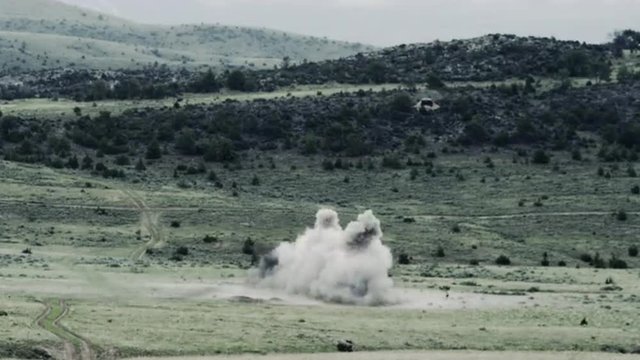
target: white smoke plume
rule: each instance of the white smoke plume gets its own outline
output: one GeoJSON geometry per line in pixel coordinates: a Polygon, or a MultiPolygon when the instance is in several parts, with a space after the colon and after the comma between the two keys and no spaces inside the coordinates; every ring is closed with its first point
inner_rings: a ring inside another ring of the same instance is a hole
{"type": "Polygon", "coordinates": [[[379,221],[370,210],[358,216],[357,221],[351,222],[343,229],[340,225],[337,212],[327,209],[323,209],[317,212],[315,226],[306,230],[294,243],[283,243],[266,256],[262,258],[258,269],[253,269],[250,277],[255,281],[257,286],[281,290],[294,294],[303,295],[330,302],[360,305],[382,305],[392,302],[391,295],[393,283],[388,273],[392,265],[392,256],[390,250],[382,242],[382,233],[379,221]]]}

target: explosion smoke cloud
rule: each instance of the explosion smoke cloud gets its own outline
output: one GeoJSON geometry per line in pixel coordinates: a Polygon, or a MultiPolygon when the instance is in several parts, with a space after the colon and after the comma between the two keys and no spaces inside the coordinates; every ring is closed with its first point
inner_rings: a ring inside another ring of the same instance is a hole
{"type": "Polygon", "coordinates": [[[343,229],[340,225],[338,215],[334,210],[322,209],[316,215],[315,226],[306,230],[294,243],[283,243],[261,259],[259,268],[253,270],[251,276],[258,286],[282,290],[288,293],[308,296],[325,301],[361,305],[381,305],[391,302],[391,291],[394,285],[388,273],[392,265],[391,251],[382,242],[382,233],[379,221],[370,210],[358,216],[356,221],[351,222],[343,229]]]}

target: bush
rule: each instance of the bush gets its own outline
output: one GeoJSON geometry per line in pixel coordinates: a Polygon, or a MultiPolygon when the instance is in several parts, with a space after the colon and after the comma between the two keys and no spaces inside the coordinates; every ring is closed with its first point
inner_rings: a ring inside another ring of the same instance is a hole
{"type": "Polygon", "coordinates": [[[177,248],[174,253],[176,255],[183,256],[187,256],[189,253],[189,249],[185,246],[181,246],[177,248]]]}
{"type": "Polygon", "coordinates": [[[475,259],[471,259],[473,260],[470,260],[470,265],[474,266],[478,266],[479,264],[479,260],[475,259]]]}
{"type": "Polygon", "coordinates": [[[498,257],[495,262],[497,265],[506,266],[511,265],[511,261],[507,256],[503,255],[502,255],[498,257]]]}
{"type": "Polygon", "coordinates": [[[401,253],[399,256],[398,263],[401,265],[406,265],[410,264],[411,260],[411,258],[408,254],[404,253],[401,253]]]}
{"type": "Polygon", "coordinates": [[[547,267],[550,266],[550,262],[548,256],[549,255],[545,252],[543,255],[543,260],[542,258],[541,264],[543,267],[547,267]]]}
{"type": "Polygon", "coordinates": [[[386,168],[398,170],[403,169],[403,165],[399,158],[396,156],[384,156],[382,160],[382,164],[381,164],[383,168],[386,168]]]}
{"type": "Polygon", "coordinates": [[[532,159],[532,163],[537,164],[548,164],[550,161],[550,157],[546,153],[544,150],[538,150],[534,152],[532,159]]]}
{"type": "Polygon", "coordinates": [[[159,159],[161,158],[162,154],[160,147],[158,142],[154,140],[148,145],[146,153],[146,159],[152,160],[159,159]]]}
{"type": "Polygon", "coordinates": [[[326,171],[332,171],[335,169],[334,162],[328,159],[324,159],[322,163],[322,168],[326,171]]]}
{"type": "Polygon", "coordinates": [[[567,265],[567,263],[566,262],[561,260],[561,261],[558,262],[558,266],[561,267],[566,267],[567,265]]]}
{"type": "Polygon", "coordinates": [[[639,253],[639,249],[638,246],[634,245],[633,245],[628,248],[628,253],[630,257],[637,257],[639,253]]]}
{"type": "Polygon", "coordinates": [[[609,267],[613,269],[627,269],[628,267],[627,263],[624,261],[614,256],[612,256],[612,257],[609,261],[609,267]]]}
{"type": "Polygon", "coordinates": [[[602,269],[606,268],[606,264],[604,260],[600,257],[599,253],[596,253],[593,259],[593,260],[592,264],[595,268],[602,269]]]}
{"type": "Polygon", "coordinates": [[[203,242],[208,244],[213,243],[217,243],[219,241],[218,238],[210,235],[206,235],[203,239],[203,242]]]}
{"type": "Polygon", "coordinates": [[[460,225],[456,224],[452,226],[451,231],[454,233],[460,233],[461,231],[460,225]]]}
{"type": "Polygon", "coordinates": [[[173,220],[175,221],[171,221],[170,226],[173,228],[180,228],[181,224],[180,221],[179,221],[173,220]]]}
{"type": "Polygon", "coordinates": [[[593,259],[591,255],[587,253],[584,253],[579,256],[580,260],[586,263],[587,263],[591,264],[593,261],[593,259]]]}
{"type": "Polygon", "coordinates": [[[627,213],[623,210],[619,210],[616,214],[616,219],[619,221],[625,221],[629,218],[628,217],[627,213]]]}
{"type": "Polygon", "coordinates": [[[442,246],[438,246],[436,253],[436,257],[442,258],[446,256],[445,253],[445,252],[442,246]]]}
{"type": "Polygon", "coordinates": [[[391,109],[396,110],[394,111],[402,112],[406,113],[411,112],[413,105],[413,101],[409,95],[404,93],[401,93],[394,96],[389,105],[391,109]]]}
{"type": "Polygon", "coordinates": [[[255,242],[250,238],[248,238],[244,241],[242,249],[242,253],[246,255],[254,255],[255,253],[255,242]]]}
{"type": "Polygon", "coordinates": [[[260,179],[256,176],[258,175],[254,175],[254,176],[251,181],[251,185],[255,186],[259,186],[260,184],[260,179]]]}
{"type": "Polygon", "coordinates": [[[636,195],[640,194],[640,186],[636,185],[633,188],[632,186],[631,192],[632,194],[636,195]]]}

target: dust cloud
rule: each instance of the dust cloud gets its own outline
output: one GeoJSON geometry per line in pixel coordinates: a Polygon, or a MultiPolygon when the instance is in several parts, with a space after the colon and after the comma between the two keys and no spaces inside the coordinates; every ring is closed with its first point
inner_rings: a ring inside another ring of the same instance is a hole
{"type": "Polygon", "coordinates": [[[341,227],[337,212],[327,209],[321,209],[316,216],[315,226],[308,229],[292,243],[283,243],[261,259],[259,267],[251,270],[249,278],[255,286],[283,291],[290,294],[302,295],[327,302],[360,305],[385,305],[393,303],[393,282],[388,274],[393,262],[390,249],[383,244],[380,222],[370,210],[359,215],[356,221],[350,222],[345,228],[341,227]]]}

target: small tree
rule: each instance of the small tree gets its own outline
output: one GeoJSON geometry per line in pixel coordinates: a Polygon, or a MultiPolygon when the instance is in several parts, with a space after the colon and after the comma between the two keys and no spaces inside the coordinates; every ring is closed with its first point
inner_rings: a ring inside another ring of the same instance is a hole
{"type": "Polygon", "coordinates": [[[246,91],[246,82],[247,82],[245,74],[239,70],[235,70],[230,73],[227,78],[227,86],[230,90],[241,91],[246,91]]]}
{"type": "Polygon", "coordinates": [[[550,264],[550,262],[548,258],[548,253],[546,252],[544,252],[542,262],[541,260],[541,265],[544,267],[548,267],[550,264]]]}
{"type": "Polygon", "coordinates": [[[445,252],[442,246],[438,246],[436,253],[436,257],[442,258],[446,256],[445,253],[445,252]]]}
{"type": "Polygon", "coordinates": [[[402,253],[399,255],[398,262],[401,265],[406,265],[410,264],[411,260],[411,259],[409,255],[405,253],[402,253]]]}
{"type": "Polygon", "coordinates": [[[135,166],[135,170],[138,171],[145,171],[146,169],[146,167],[142,159],[143,158],[139,158],[135,166]]]}
{"type": "Polygon", "coordinates": [[[639,253],[639,249],[637,245],[633,245],[628,248],[628,253],[630,257],[637,257],[639,253]]]}
{"type": "Polygon", "coordinates": [[[148,145],[146,153],[146,158],[150,160],[160,159],[162,157],[162,153],[159,144],[157,141],[158,140],[154,140],[148,145]]]}
{"type": "Polygon", "coordinates": [[[254,255],[255,253],[255,242],[250,238],[248,238],[244,241],[242,249],[242,253],[246,255],[254,255]]]}
{"type": "Polygon", "coordinates": [[[537,164],[548,164],[550,161],[550,157],[546,153],[544,150],[539,149],[534,152],[532,160],[532,163],[537,164]]]}
{"type": "Polygon", "coordinates": [[[257,175],[254,175],[251,182],[251,185],[255,186],[259,186],[260,184],[260,180],[257,175]]]}
{"type": "Polygon", "coordinates": [[[496,263],[497,265],[506,266],[511,265],[511,261],[510,260],[507,256],[503,255],[501,255],[496,259],[496,263]]]}

